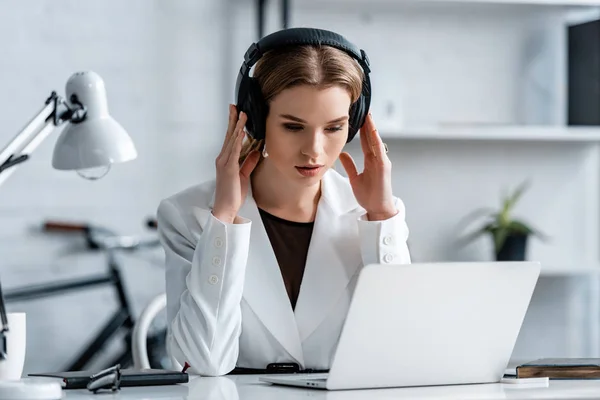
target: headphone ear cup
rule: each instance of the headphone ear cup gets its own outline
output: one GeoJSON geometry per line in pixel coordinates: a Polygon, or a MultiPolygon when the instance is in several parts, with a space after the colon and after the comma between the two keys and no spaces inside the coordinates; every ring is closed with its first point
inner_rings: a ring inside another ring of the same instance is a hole
{"type": "Polygon", "coordinates": [[[347,143],[351,141],[354,137],[358,131],[359,127],[357,127],[358,120],[357,119],[357,111],[359,107],[360,98],[353,104],[352,104],[350,109],[349,116],[349,122],[348,120],[349,125],[347,143]]]}
{"type": "Polygon", "coordinates": [[[350,142],[355,136],[357,134],[364,123],[366,115],[364,100],[364,96],[362,94],[359,98],[351,107],[349,117],[349,130],[347,142],[350,142]]]}
{"type": "Polygon", "coordinates": [[[267,106],[264,100],[260,86],[255,78],[249,78],[247,95],[244,104],[243,110],[247,115],[247,119],[246,128],[251,137],[257,140],[264,139],[265,135],[265,127],[267,111],[267,106]]]}
{"type": "Polygon", "coordinates": [[[349,116],[350,127],[347,142],[350,142],[358,132],[359,132],[366,120],[367,114],[369,112],[371,95],[371,85],[369,76],[367,74],[363,80],[361,93],[357,101],[352,105],[349,116]]]}

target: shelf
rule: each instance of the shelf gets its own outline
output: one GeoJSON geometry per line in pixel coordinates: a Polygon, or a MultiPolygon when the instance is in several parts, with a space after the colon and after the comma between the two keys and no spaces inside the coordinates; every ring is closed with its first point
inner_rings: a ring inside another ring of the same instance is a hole
{"type": "MultiPolygon", "coordinates": [[[[377,0],[378,3],[384,3],[395,4],[420,2],[421,3],[457,4],[464,3],[486,4],[511,5],[529,5],[552,6],[565,6],[569,7],[571,6],[575,7],[584,6],[596,6],[600,5],[600,1],[594,0],[384,0],[377,0]]],[[[345,0],[337,0],[340,2],[345,0]]],[[[336,1],[334,0],[327,0],[330,1],[336,1]]]]}
{"type": "MultiPolygon", "coordinates": [[[[345,6],[387,6],[400,7],[406,6],[451,5],[474,5],[525,6],[578,8],[600,6],[600,0],[303,0],[293,2],[293,8],[312,7],[317,6],[321,8],[345,6]]],[[[248,3],[253,4],[250,0],[228,0],[232,5],[248,3]]]]}
{"type": "MultiPolygon", "coordinates": [[[[600,5],[600,1],[590,0],[522,0],[459,0],[448,0],[452,2],[475,3],[509,4],[539,5],[558,6],[596,6],[600,5]]],[[[431,0],[438,2],[445,2],[447,1],[441,0],[431,0]]]]}
{"type": "MultiPolygon", "coordinates": [[[[580,8],[585,7],[600,6],[600,0],[305,0],[294,3],[294,7],[315,6],[323,7],[344,5],[345,6],[357,6],[361,5],[370,6],[391,6],[396,7],[420,5],[424,6],[431,5],[475,5],[479,4],[484,5],[530,6],[580,8]]],[[[229,0],[233,2],[245,2],[249,0],[229,0]]]]}
{"type": "Polygon", "coordinates": [[[379,128],[380,134],[383,139],[439,141],[447,140],[454,141],[523,141],[546,142],[600,142],[600,127],[554,127],[532,126],[458,126],[454,125],[435,128],[419,128],[399,130],[391,130],[384,128],[379,128]]]}
{"type": "Polygon", "coordinates": [[[570,276],[587,275],[591,275],[600,274],[600,264],[596,265],[573,265],[553,266],[549,266],[545,267],[542,264],[541,276],[570,276]]]}

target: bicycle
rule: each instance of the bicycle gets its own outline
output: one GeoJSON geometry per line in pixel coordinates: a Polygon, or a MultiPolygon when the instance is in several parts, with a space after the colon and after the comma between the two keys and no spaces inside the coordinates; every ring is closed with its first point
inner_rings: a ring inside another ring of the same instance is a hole
{"type": "MultiPolygon", "coordinates": [[[[158,237],[143,238],[136,236],[119,235],[115,232],[107,228],[91,224],[77,224],[59,221],[48,221],[43,224],[43,231],[51,233],[70,233],[85,236],[86,246],[89,250],[105,251],[108,270],[105,274],[92,276],[82,279],[62,281],[8,290],[4,294],[6,302],[28,300],[57,295],[76,290],[81,290],[102,285],[108,284],[114,287],[120,306],[113,314],[109,320],[85,348],[78,354],[73,362],[67,367],[66,371],[79,371],[84,369],[96,355],[100,352],[110,339],[122,329],[126,329],[125,340],[125,349],[112,360],[99,368],[104,369],[119,364],[124,368],[131,367],[133,363],[131,345],[131,334],[134,324],[134,318],[121,274],[121,267],[117,255],[118,251],[127,251],[131,252],[160,245],[158,237]]],[[[151,368],[165,368],[166,356],[164,352],[166,329],[162,329],[148,337],[148,345],[151,368]]],[[[146,228],[157,229],[156,220],[149,218],[146,222],[146,228]]]]}

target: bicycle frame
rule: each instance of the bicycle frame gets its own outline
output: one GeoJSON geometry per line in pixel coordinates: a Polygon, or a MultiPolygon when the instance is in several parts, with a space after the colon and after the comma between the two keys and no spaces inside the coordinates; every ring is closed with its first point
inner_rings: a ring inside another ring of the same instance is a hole
{"type": "MultiPolygon", "coordinates": [[[[94,230],[87,225],[81,226],[66,224],[46,224],[46,230],[68,230],[78,232],[85,232],[89,248],[103,250],[107,256],[108,273],[81,279],[32,286],[4,291],[5,302],[28,300],[63,294],[70,291],[85,290],[92,287],[103,285],[112,285],[116,292],[119,303],[119,307],[85,349],[80,352],[72,363],[67,367],[66,371],[79,371],[84,369],[96,354],[100,352],[104,346],[120,329],[125,328],[129,334],[134,325],[131,306],[125,289],[116,252],[120,249],[135,249],[141,244],[129,242],[119,245],[122,241],[117,240],[105,246],[90,234],[94,230]]],[[[118,364],[125,366],[132,360],[130,341],[128,341],[123,352],[114,360],[107,363],[106,367],[118,364]]],[[[106,234],[111,232],[105,229],[98,229],[106,234]]],[[[149,227],[153,226],[148,222],[149,227]]]]}

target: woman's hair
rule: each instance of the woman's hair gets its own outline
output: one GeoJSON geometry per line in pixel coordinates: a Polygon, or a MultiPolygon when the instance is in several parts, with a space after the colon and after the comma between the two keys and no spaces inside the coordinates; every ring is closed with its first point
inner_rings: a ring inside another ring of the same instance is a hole
{"type": "MultiPolygon", "coordinates": [[[[321,88],[326,88],[338,85],[346,89],[351,96],[351,104],[358,100],[362,90],[363,72],[358,63],[349,55],[343,51],[330,46],[304,45],[274,50],[265,53],[257,63],[252,77],[256,78],[261,89],[264,100],[268,103],[277,95],[284,90],[298,85],[309,85],[321,88]]],[[[240,165],[253,150],[262,150],[263,140],[256,140],[248,135],[243,145],[239,159],[240,165]]]]}

